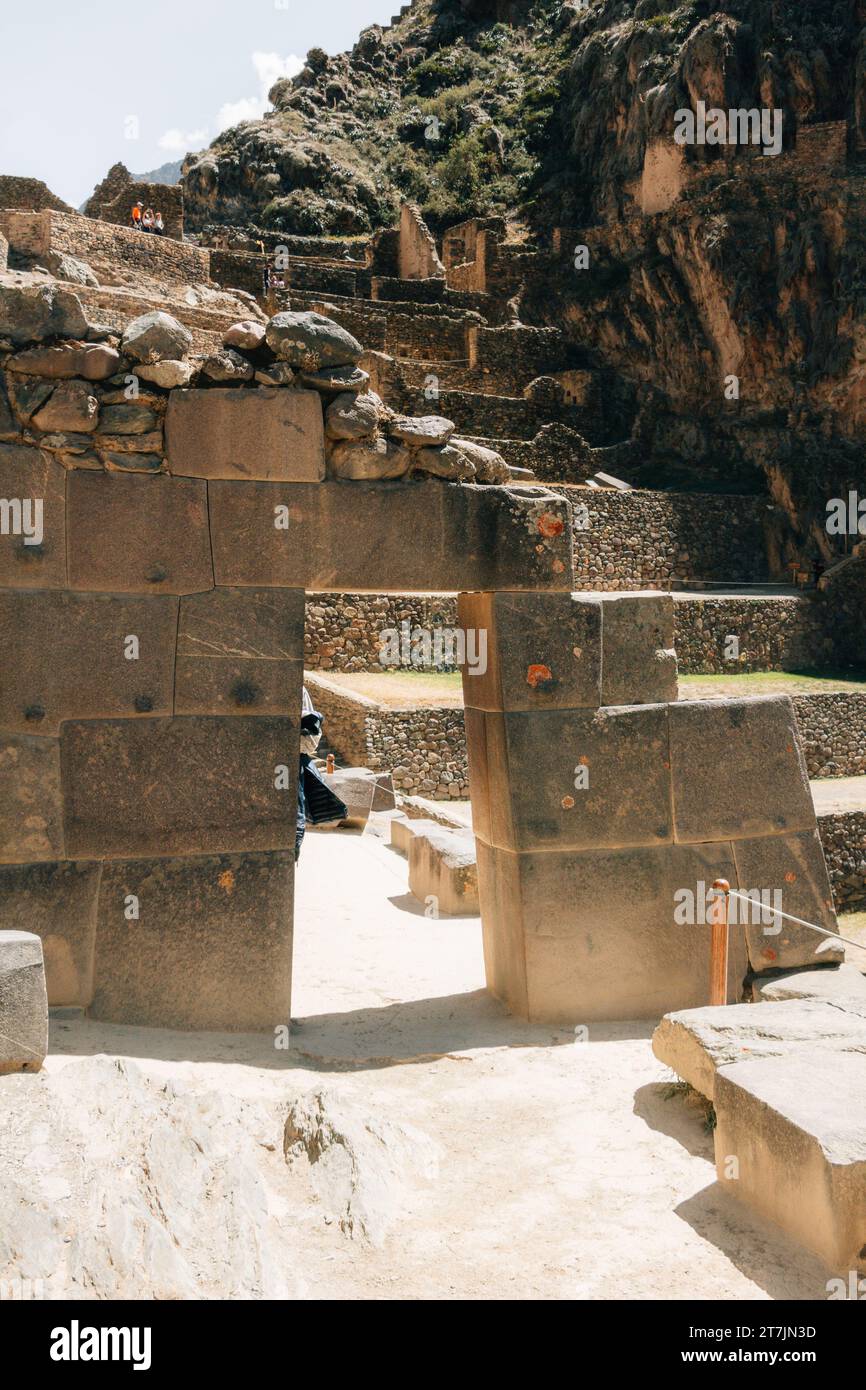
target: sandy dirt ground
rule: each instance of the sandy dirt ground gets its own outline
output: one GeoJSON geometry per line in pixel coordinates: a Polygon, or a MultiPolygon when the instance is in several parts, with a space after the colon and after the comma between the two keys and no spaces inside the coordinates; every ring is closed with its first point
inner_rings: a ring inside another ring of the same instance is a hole
{"type": "Polygon", "coordinates": [[[588,1041],[576,1043],[570,1030],[515,1021],[484,992],[480,924],[476,919],[429,920],[406,889],[406,862],[371,832],[309,836],[301,859],[297,904],[292,1048],[281,1052],[269,1038],[164,1032],[55,1018],[47,1073],[51,1086],[93,1053],[133,1059],[149,1083],[220,1096],[223,1106],[253,1109],[258,1140],[290,1296],[313,1299],[823,1299],[828,1270],[718,1188],[702,1111],[669,1089],[672,1076],[652,1057],[649,1021],[592,1027],[588,1041]],[[304,1164],[287,1169],[280,1139],[287,1108],[298,1096],[323,1089],[378,1121],[406,1125],[438,1154],[438,1173],[398,1154],[399,1210],[379,1243],[341,1229],[304,1164]]]}

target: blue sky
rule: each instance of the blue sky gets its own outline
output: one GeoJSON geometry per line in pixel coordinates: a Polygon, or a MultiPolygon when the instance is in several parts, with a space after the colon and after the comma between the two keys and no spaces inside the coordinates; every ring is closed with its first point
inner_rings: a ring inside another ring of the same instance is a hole
{"type": "Polygon", "coordinates": [[[0,174],[30,175],[44,180],[55,193],[77,207],[117,159],[136,173],[147,171],[208,143],[219,130],[264,110],[267,88],[280,73],[297,71],[306,52],[315,45],[335,54],[351,46],[368,23],[386,24],[400,9],[400,0],[217,0],[30,0],[29,4],[0,0],[0,174]]]}

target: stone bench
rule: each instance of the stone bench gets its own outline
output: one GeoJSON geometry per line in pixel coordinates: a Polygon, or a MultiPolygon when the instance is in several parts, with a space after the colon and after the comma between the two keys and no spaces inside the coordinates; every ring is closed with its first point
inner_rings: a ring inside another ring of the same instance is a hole
{"type": "Polygon", "coordinates": [[[825,1050],[795,1057],[759,1058],[724,1067],[717,1073],[715,1091],[715,1151],[718,1179],[732,1194],[775,1223],[840,1274],[866,1269],[866,1053],[825,1050]]]}
{"type": "Polygon", "coordinates": [[[406,819],[398,815],[391,822],[390,845],[409,859],[409,887],[414,896],[423,903],[435,898],[438,912],[447,915],[478,915],[480,911],[474,837],[469,830],[449,828],[431,819],[406,819]]]}
{"type": "Polygon", "coordinates": [[[48,1050],[48,1007],[41,938],[33,934],[20,931],[2,931],[0,935],[0,1074],[25,1071],[39,1071],[48,1050]]]}

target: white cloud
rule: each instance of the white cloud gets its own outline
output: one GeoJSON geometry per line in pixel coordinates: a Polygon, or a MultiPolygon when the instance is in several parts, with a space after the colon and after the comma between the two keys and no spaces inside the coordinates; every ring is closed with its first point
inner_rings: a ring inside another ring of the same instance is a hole
{"type": "Polygon", "coordinates": [[[304,60],[293,54],[282,57],[277,53],[256,51],[250,56],[259,84],[259,94],[238,99],[237,101],[225,103],[219,110],[216,120],[216,129],[218,133],[242,121],[260,119],[268,107],[267,94],[274,82],[283,77],[293,77],[303,69],[304,60]]]}
{"type": "Polygon", "coordinates": [[[207,138],[207,130],[204,128],[186,132],[175,127],[166,131],[159,139],[158,147],[170,153],[183,154],[189,151],[198,149],[204,144],[207,138]]]}

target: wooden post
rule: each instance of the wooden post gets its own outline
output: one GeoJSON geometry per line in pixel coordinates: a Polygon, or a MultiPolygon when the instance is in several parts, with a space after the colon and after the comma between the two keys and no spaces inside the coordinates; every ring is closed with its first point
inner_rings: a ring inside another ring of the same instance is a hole
{"type": "Polygon", "coordinates": [[[712,907],[710,957],[710,1005],[727,1005],[728,948],[729,938],[729,902],[730,884],[726,879],[716,879],[712,886],[715,897],[712,907]]]}

